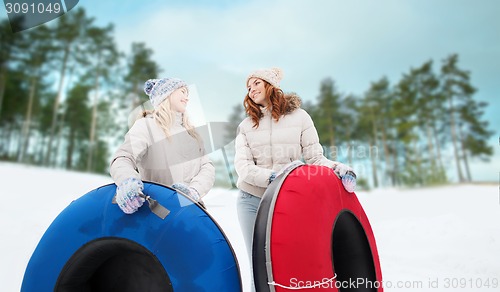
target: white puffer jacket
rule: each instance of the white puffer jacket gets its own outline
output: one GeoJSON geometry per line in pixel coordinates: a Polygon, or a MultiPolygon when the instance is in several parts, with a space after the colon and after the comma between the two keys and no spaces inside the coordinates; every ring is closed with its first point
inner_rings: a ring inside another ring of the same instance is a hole
{"type": "Polygon", "coordinates": [[[327,159],[323,154],[323,149],[319,142],[317,131],[309,114],[304,110],[300,108],[300,99],[296,94],[285,95],[289,102],[289,107],[286,114],[280,118],[278,122],[274,120],[268,110],[263,109],[263,114],[258,127],[254,128],[253,122],[249,116],[240,123],[235,143],[236,150],[235,159],[235,169],[238,175],[237,187],[241,190],[261,198],[267,187],[272,172],[277,172],[290,162],[303,158],[306,164],[324,165],[331,168],[338,163],[327,159]]]}
{"type": "Polygon", "coordinates": [[[197,190],[201,196],[205,195],[213,186],[215,179],[215,169],[209,158],[205,155],[203,145],[190,135],[181,124],[181,117],[179,113],[170,130],[171,138],[167,139],[165,134],[155,121],[151,114],[136,121],[125,136],[125,140],[113,156],[110,166],[110,173],[114,181],[118,185],[126,179],[132,177],[141,180],[154,182],[169,186],[175,183],[183,183],[197,190]]]}

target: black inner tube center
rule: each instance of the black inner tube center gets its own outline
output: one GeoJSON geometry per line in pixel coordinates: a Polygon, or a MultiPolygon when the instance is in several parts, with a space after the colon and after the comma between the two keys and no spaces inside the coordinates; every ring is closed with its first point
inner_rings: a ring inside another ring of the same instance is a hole
{"type": "Polygon", "coordinates": [[[132,292],[155,291],[173,291],[171,282],[163,266],[159,261],[149,250],[135,242],[124,238],[117,238],[111,237],[97,239],[87,243],[76,252],[72,256],[64,266],[58,278],[54,291],[57,292],[68,292],[72,291],[85,292],[100,292],[109,291],[132,292]]]}
{"type": "Polygon", "coordinates": [[[361,224],[355,216],[350,212],[345,210],[339,213],[334,225],[332,236],[332,243],[333,267],[337,276],[336,281],[336,286],[341,291],[376,292],[382,283],[377,282],[376,278],[375,267],[371,250],[366,234],[361,224]]]}

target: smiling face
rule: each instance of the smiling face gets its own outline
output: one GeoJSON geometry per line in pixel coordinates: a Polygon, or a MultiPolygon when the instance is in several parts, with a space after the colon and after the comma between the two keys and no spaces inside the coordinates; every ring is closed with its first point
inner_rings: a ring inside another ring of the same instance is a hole
{"type": "Polygon", "coordinates": [[[189,100],[189,93],[187,87],[181,87],[176,90],[171,94],[169,98],[171,107],[172,110],[177,112],[184,113],[186,110],[187,104],[189,100]]]}
{"type": "Polygon", "coordinates": [[[248,93],[249,98],[255,103],[260,105],[263,106],[267,107],[267,106],[269,102],[268,98],[266,98],[266,93],[265,82],[261,79],[252,77],[248,81],[247,85],[248,93]]]}

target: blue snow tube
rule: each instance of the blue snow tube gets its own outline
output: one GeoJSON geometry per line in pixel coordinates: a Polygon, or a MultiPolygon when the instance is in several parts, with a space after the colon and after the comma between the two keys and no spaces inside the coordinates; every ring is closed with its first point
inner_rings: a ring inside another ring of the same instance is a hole
{"type": "Polygon", "coordinates": [[[71,203],[53,222],[43,236],[30,259],[24,276],[21,291],[25,292],[38,291],[122,291],[126,292],[139,291],[242,291],[240,272],[235,254],[227,238],[221,229],[205,210],[183,195],[170,188],[155,183],[144,183],[144,193],[150,196],[171,212],[163,220],[148,210],[147,203],[132,215],[125,215],[112,200],[117,187],[113,184],[107,185],[92,191],[71,203]]]}

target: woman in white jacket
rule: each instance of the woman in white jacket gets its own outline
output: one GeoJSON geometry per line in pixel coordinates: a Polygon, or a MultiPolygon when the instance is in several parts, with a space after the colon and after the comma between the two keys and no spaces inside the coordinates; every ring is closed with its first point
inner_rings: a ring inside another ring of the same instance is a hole
{"type": "Polygon", "coordinates": [[[282,71],[278,68],[256,70],[247,77],[247,94],[244,99],[244,106],[248,117],[240,123],[235,143],[236,150],[235,159],[235,168],[238,175],[237,186],[241,192],[237,202],[238,214],[240,223],[250,260],[254,227],[257,209],[261,198],[267,187],[272,181],[280,170],[285,169],[302,159],[308,164],[322,165],[332,168],[339,177],[344,176],[351,168],[341,163],[327,159],[323,154],[323,149],[319,142],[319,138],[310,115],[300,107],[301,103],[300,98],[294,94],[284,94],[279,85],[282,78],[282,71]]]}
{"type": "Polygon", "coordinates": [[[117,186],[116,200],[121,210],[128,214],[134,213],[145,201],[139,194],[143,189],[142,180],[154,182],[176,188],[196,201],[202,203],[201,199],[213,186],[215,178],[215,171],[212,163],[205,154],[202,139],[190,123],[186,113],[186,107],[189,100],[189,93],[187,85],[184,81],[174,78],[164,78],[160,79],[151,79],[146,82],[144,90],[148,96],[154,108],[153,112],[145,112],[142,117],[137,120],[125,136],[125,140],[113,156],[110,166],[110,173],[117,186]]]}

